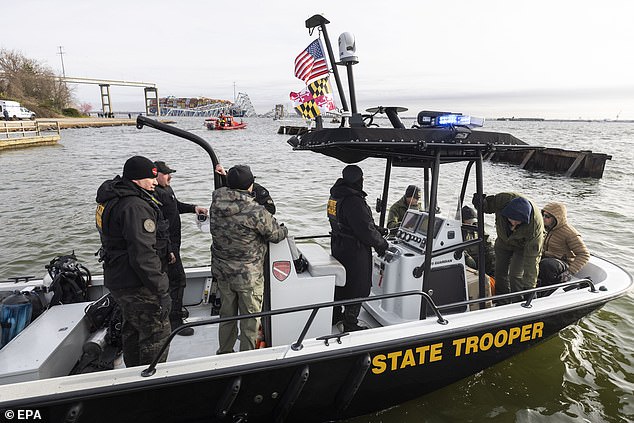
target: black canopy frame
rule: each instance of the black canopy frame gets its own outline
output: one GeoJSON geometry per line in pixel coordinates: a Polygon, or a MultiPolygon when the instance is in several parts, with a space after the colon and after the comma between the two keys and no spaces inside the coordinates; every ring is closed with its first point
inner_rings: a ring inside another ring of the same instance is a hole
{"type": "MultiPolygon", "coordinates": [[[[424,205],[429,214],[427,233],[432,234],[438,202],[437,197],[441,166],[448,163],[467,162],[457,206],[456,215],[458,219],[474,164],[475,169],[476,195],[483,195],[483,158],[487,153],[504,150],[535,149],[510,134],[475,130],[465,127],[449,127],[429,127],[406,129],[400,127],[392,128],[369,128],[363,127],[341,128],[326,128],[291,137],[287,142],[297,151],[311,151],[332,157],[345,163],[357,163],[368,158],[386,159],[382,197],[377,203],[380,209],[380,227],[384,226],[392,167],[424,168],[424,205]]],[[[434,252],[432,242],[426,242],[424,262],[414,270],[414,277],[423,278],[422,287],[427,286],[433,257],[453,251],[461,251],[475,242],[469,241],[434,252]]],[[[477,210],[478,218],[477,231],[478,235],[479,289],[479,298],[485,298],[485,277],[484,218],[482,210],[477,210]]],[[[424,307],[421,311],[421,319],[426,315],[424,307]]],[[[392,117],[389,121],[394,124],[392,117]]]]}

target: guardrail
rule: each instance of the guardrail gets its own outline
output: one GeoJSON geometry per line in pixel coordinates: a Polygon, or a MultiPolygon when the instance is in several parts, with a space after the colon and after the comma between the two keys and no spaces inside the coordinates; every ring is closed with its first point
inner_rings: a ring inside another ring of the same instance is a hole
{"type": "Polygon", "coordinates": [[[49,132],[53,132],[60,136],[60,130],[59,121],[0,121],[0,139],[32,138],[50,135],[49,132]]]}
{"type": "MultiPolygon", "coordinates": [[[[311,314],[302,329],[296,342],[290,345],[292,350],[298,351],[303,348],[303,341],[318,311],[323,308],[338,306],[343,306],[385,299],[412,296],[419,296],[428,304],[435,315],[438,324],[445,325],[449,323],[440,311],[473,304],[483,303],[489,300],[503,300],[513,298],[522,297],[521,306],[528,309],[532,307],[532,301],[541,293],[547,293],[561,287],[564,291],[579,290],[585,287],[589,287],[589,292],[596,293],[607,289],[603,286],[597,289],[593,281],[589,277],[584,279],[576,280],[500,295],[480,298],[441,305],[436,305],[430,295],[418,290],[413,290],[387,294],[321,303],[266,311],[245,315],[240,315],[222,318],[218,317],[184,324],[173,331],[163,344],[160,350],[148,367],[141,372],[141,376],[149,377],[154,375],[160,358],[168,347],[177,333],[186,328],[240,320],[250,318],[258,318],[310,310],[311,314]]],[[[348,336],[348,331],[337,334],[326,335],[315,339],[324,341],[327,346],[330,339],[335,338],[339,341],[341,337],[348,336]]]]}

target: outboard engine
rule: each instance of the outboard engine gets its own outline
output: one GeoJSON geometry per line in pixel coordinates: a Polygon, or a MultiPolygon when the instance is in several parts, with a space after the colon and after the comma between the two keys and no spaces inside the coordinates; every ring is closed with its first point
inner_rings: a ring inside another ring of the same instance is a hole
{"type": "Polygon", "coordinates": [[[0,305],[0,324],[2,329],[0,341],[0,349],[10,342],[16,336],[31,322],[32,310],[32,305],[30,300],[27,295],[19,292],[15,292],[4,299],[0,305]]]}

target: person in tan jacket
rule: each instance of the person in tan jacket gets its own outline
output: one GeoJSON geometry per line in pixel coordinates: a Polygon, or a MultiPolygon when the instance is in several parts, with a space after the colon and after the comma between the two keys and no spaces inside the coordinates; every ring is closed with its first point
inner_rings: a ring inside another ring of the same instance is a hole
{"type": "Polygon", "coordinates": [[[542,216],[544,220],[544,226],[546,230],[546,234],[543,245],[543,258],[555,258],[567,263],[570,274],[575,274],[588,262],[590,255],[588,250],[580,234],[572,225],[568,223],[566,206],[561,203],[554,202],[546,205],[542,208],[542,216]]]}

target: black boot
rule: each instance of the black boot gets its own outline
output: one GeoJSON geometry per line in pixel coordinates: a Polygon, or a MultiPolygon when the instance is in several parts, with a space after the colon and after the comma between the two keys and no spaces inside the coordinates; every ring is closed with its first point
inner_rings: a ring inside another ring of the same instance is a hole
{"type": "MultiPolygon", "coordinates": [[[[190,327],[186,327],[188,328],[184,328],[177,333],[178,335],[183,336],[192,336],[194,333],[194,329],[190,327]]],[[[182,326],[183,324],[182,320],[180,321],[172,321],[171,324],[171,330],[173,331],[182,326]]]]}
{"type": "Polygon", "coordinates": [[[361,304],[352,304],[354,305],[349,305],[344,308],[344,313],[343,326],[344,332],[350,332],[362,330],[367,329],[367,327],[358,325],[358,317],[361,308],[361,304]]]}

